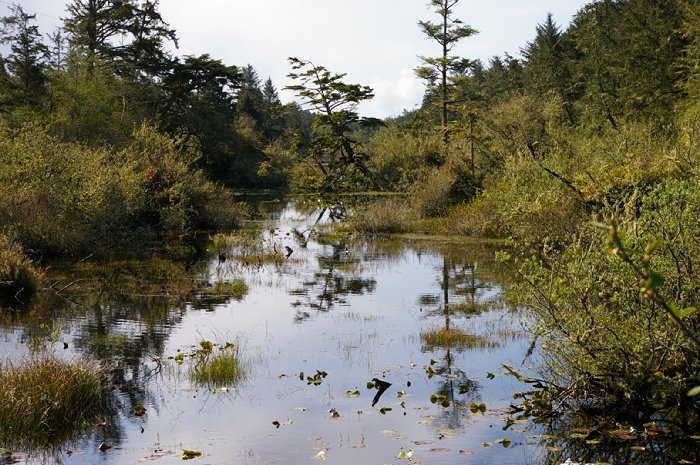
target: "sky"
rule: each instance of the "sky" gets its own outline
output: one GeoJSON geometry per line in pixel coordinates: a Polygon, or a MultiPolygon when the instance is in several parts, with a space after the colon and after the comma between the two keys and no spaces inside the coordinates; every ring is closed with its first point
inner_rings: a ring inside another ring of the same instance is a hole
{"type": "MultiPolygon", "coordinates": [[[[419,56],[440,56],[440,47],[422,34],[417,24],[419,20],[438,21],[439,17],[424,0],[160,0],[160,11],[165,21],[176,30],[179,40],[179,49],[173,51],[178,55],[197,55],[207,53],[229,65],[252,65],[264,81],[270,76],[284,103],[294,99],[293,94],[282,88],[293,83],[286,76],[291,71],[287,58],[293,56],[324,66],[333,73],[347,73],[346,82],[368,85],[374,89],[374,99],[361,105],[358,109],[363,116],[383,117],[396,116],[419,105],[424,92],[424,84],[414,76],[414,69],[420,65],[419,56]]],[[[536,26],[551,12],[557,24],[565,28],[575,13],[589,1],[582,0],[460,0],[453,9],[454,16],[480,32],[476,35],[462,40],[452,51],[456,56],[487,61],[493,56],[508,53],[517,57],[521,48],[534,37],[536,26]]],[[[49,33],[61,24],[60,18],[66,16],[65,7],[67,0],[18,0],[25,11],[36,14],[41,32],[49,33]]],[[[8,8],[12,1],[0,0],[0,17],[9,14],[8,8]]]]}

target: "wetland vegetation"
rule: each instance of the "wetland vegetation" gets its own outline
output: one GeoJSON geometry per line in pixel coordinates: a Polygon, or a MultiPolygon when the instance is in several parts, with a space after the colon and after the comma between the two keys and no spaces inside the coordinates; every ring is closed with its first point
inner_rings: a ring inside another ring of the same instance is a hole
{"type": "MultiPolygon", "coordinates": [[[[301,103],[282,104],[272,81],[262,82],[254,67],[228,65],[208,55],[177,57],[167,50],[177,37],[153,1],[72,1],[62,31],[46,44],[35,15],[15,3],[2,20],[0,75],[0,430],[0,462],[65,462],[69,457],[108,463],[205,458],[224,463],[301,463],[310,458],[340,462],[481,463],[600,463],[697,463],[700,446],[700,245],[700,3],[696,0],[595,0],[582,7],[565,28],[546,15],[518,58],[507,55],[485,62],[449,55],[422,58],[417,73],[427,84],[420,108],[382,121],[360,115],[357,104],[372,99],[373,91],[306,59],[290,58],[291,87],[301,103]]],[[[477,33],[453,14],[458,1],[430,0],[434,20],[419,23],[428,38],[450,46],[477,33]]]]}

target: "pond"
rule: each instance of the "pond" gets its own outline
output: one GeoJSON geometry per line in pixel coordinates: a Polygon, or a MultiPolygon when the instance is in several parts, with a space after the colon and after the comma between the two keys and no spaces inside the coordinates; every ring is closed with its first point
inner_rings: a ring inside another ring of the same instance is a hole
{"type": "Polygon", "coordinates": [[[322,233],[322,224],[334,220],[333,213],[312,202],[273,201],[259,204],[259,218],[251,225],[262,240],[246,256],[233,244],[204,262],[190,264],[183,284],[199,282],[198,292],[177,294],[177,275],[163,263],[144,286],[144,277],[125,264],[117,271],[93,273],[67,297],[52,299],[25,315],[4,313],[0,343],[1,359],[20,359],[37,340],[66,357],[84,356],[108,365],[115,386],[112,412],[87,434],[48,450],[28,450],[5,456],[5,463],[180,463],[185,450],[202,452],[192,463],[221,464],[359,463],[490,464],[556,463],[565,460],[543,446],[539,427],[508,419],[514,393],[527,387],[512,376],[503,376],[502,363],[521,369],[530,341],[522,329],[522,313],[503,304],[501,290],[508,277],[493,265],[493,249],[486,245],[447,240],[364,238],[345,232],[322,233]],[[206,382],[192,376],[195,351],[204,348],[203,341],[213,342],[213,352],[235,346],[242,372],[230,382],[206,382]],[[119,293],[109,286],[119,274],[119,293]],[[444,338],[446,328],[455,338],[444,338]],[[271,250],[277,258],[264,258],[271,250]]]}

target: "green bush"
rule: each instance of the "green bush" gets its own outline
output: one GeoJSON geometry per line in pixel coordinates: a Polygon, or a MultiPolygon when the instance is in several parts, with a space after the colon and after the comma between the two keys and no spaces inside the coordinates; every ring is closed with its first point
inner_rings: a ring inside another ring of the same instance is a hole
{"type": "Polygon", "coordinates": [[[578,401],[578,406],[596,406],[609,415],[624,413],[636,425],[647,421],[660,419],[687,432],[697,431],[700,421],[700,398],[687,396],[689,390],[700,384],[700,318],[697,312],[682,319],[685,331],[670,316],[665,303],[681,309],[698,308],[700,286],[694,272],[700,264],[700,173],[696,172],[690,180],[670,178],[656,185],[641,201],[637,219],[624,223],[624,253],[616,243],[606,244],[604,234],[585,226],[566,250],[525,262],[520,270],[526,280],[515,292],[537,317],[532,330],[540,339],[544,362],[540,369],[547,381],[578,401]]]}
{"type": "Polygon", "coordinates": [[[198,153],[180,150],[174,141],[149,126],[135,129],[131,145],[121,150],[90,148],[74,143],[60,142],[39,125],[31,125],[15,131],[0,128],[0,162],[5,167],[0,173],[0,222],[33,254],[104,254],[122,250],[133,251],[162,237],[165,232],[172,231],[180,233],[202,229],[227,229],[237,226],[244,215],[244,208],[235,202],[229,192],[207,180],[202,172],[191,168],[198,153]]]}

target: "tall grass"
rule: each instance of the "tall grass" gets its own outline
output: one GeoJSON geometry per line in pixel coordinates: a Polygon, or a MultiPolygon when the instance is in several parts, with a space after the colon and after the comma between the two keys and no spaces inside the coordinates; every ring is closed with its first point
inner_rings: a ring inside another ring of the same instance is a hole
{"type": "Polygon", "coordinates": [[[80,359],[70,361],[62,360],[52,354],[41,354],[33,357],[21,363],[8,363],[0,366],[0,437],[0,443],[8,447],[47,447],[60,444],[75,437],[89,427],[106,409],[106,375],[102,368],[80,359]]]}
{"type": "Polygon", "coordinates": [[[406,231],[409,225],[410,220],[415,218],[417,215],[407,204],[405,200],[397,199],[382,199],[356,208],[352,216],[352,222],[355,228],[359,231],[369,233],[394,233],[406,231]]]}
{"type": "Polygon", "coordinates": [[[245,377],[246,372],[242,358],[241,346],[239,344],[227,343],[225,345],[216,347],[214,344],[208,341],[201,341],[200,348],[193,356],[190,368],[190,374],[193,381],[197,384],[209,387],[228,387],[234,385],[245,377]]]}
{"type": "Polygon", "coordinates": [[[23,302],[33,297],[36,293],[39,287],[40,274],[34,267],[30,261],[24,254],[21,247],[4,234],[0,233],[0,300],[23,302]]]}

